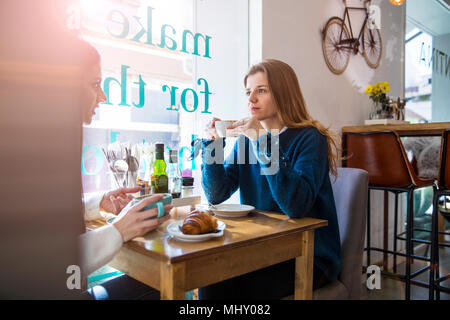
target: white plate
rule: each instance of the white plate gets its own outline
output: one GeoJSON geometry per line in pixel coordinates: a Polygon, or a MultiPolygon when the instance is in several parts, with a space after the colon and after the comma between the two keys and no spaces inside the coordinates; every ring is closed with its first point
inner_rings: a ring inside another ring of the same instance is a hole
{"type": "Polygon", "coordinates": [[[170,235],[177,239],[181,241],[188,242],[196,242],[205,241],[209,239],[223,236],[224,230],[226,226],[225,223],[219,220],[217,222],[218,226],[217,228],[218,232],[204,234],[196,235],[187,235],[182,233],[180,229],[183,223],[183,220],[179,220],[171,223],[167,226],[167,230],[170,235]]]}
{"type": "Polygon", "coordinates": [[[232,218],[235,217],[242,217],[247,216],[249,212],[254,211],[255,207],[249,205],[235,204],[218,204],[220,205],[215,205],[215,209],[211,208],[209,210],[215,213],[217,216],[222,217],[232,218]]]}

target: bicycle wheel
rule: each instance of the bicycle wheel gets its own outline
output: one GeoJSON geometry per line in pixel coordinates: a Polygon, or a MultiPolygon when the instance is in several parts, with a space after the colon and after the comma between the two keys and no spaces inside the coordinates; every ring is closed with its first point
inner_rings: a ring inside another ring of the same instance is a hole
{"type": "Polygon", "coordinates": [[[381,59],[382,53],[382,41],[380,31],[377,29],[370,29],[367,23],[364,28],[363,39],[363,55],[367,63],[370,67],[374,69],[378,67],[381,59]]]}
{"type": "Polygon", "coordinates": [[[325,61],[330,70],[331,71],[336,74],[340,74],[344,72],[349,62],[351,50],[351,42],[349,39],[349,33],[347,28],[342,19],[333,16],[327,23],[323,32],[323,38],[322,45],[325,61]]]}

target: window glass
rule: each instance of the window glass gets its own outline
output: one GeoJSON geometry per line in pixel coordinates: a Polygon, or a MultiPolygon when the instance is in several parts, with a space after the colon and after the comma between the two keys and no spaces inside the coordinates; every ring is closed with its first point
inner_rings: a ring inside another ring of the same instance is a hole
{"type": "Polygon", "coordinates": [[[411,27],[412,30],[406,33],[405,44],[405,84],[406,112],[406,120],[416,123],[430,122],[432,117],[432,103],[431,99],[432,89],[432,36],[416,27],[411,27]]]}
{"type": "MultiPolygon", "coordinates": [[[[96,47],[101,56],[102,76],[102,86],[108,101],[99,105],[91,124],[84,127],[83,155],[81,167],[84,193],[117,188],[102,150],[114,142],[134,144],[164,142],[166,149],[177,149],[184,175],[194,175],[196,194],[202,194],[200,183],[200,158],[190,159],[192,139],[203,136],[204,125],[214,116],[224,119],[238,119],[247,115],[246,102],[243,87],[243,78],[248,67],[248,1],[236,0],[225,1],[211,0],[68,0],[67,20],[79,33],[81,37],[96,47]]],[[[144,179],[147,164],[141,160],[139,177],[144,179]]],[[[227,143],[228,149],[234,144],[231,138],[227,143]]]]}

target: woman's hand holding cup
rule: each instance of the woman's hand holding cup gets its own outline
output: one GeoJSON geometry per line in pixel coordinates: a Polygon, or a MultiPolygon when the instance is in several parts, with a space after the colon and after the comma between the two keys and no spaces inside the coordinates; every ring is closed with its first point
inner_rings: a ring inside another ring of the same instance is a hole
{"type": "MultiPolygon", "coordinates": [[[[152,203],[162,200],[163,194],[156,194],[156,195],[146,198],[134,205],[130,202],[120,213],[114,221],[113,225],[120,233],[124,242],[126,242],[136,237],[145,235],[147,233],[159,227],[159,226],[170,218],[170,213],[160,218],[155,218],[158,214],[158,208],[154,208],[147,210],[141,211],[143,208],[152,203]]],[[[173,207],[172,205],[164,205],[164,211],[166,212],[170,211],[173,207]]]]}
{"type": "Polygon", "coordinates": [[[237,136],[242,134],[251,140],[257,140],[259,136],[266,134],[265,130],[260,123],[255,117],[248,117],[234,122],[227,127],[226,132],[226,136],[237,136]]]}

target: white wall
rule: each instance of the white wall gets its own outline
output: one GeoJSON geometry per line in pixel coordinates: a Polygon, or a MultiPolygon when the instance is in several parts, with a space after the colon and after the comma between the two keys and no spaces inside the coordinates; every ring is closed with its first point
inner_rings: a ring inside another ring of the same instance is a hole
{"type": "MultiPolygon", "coordinates": [[[[305,0],[263,0],[263,22],[262,57],[280,59],[291,65],[296,72],[311,115],[326,125],[330,125],[337,130],[346,125],[361,125],[368,118],[370,102],[363,91],[367,85],[380,81],[390,81],[391,96],[403,96],[404,89],[403,72],[403,61],[404,45],[403,34],[405,19],[404,7],[392,6],[387,0],[381,1],[373,1],[373,5],[379,5],[381,9],[381,30],[383,46],[382,60],[379,67],[375,70],[370,68],[361,55],[352,55],[346,71],[341,75],[335,75],[330,72],[324,61],[322,50],[322,41],[320,32],[329,18],[333,16],[343,16],[344,8],[342,1],[328,0],[311,1],[305,0]]],[[[361,28],[356,24],[358,16],[363,18],[363,11],[354,11],[351,15],[355,34],[361,28]]],[[[357,5],[361,7],[362,1],[353,1],[357,5]]]]}
{"type": "MultiPolygon", "coordinates": [[[[311,116],[340,133],[342,126],[353,125],[362,125],[368,116],[371,103],[363,91],[367,85],[382,81],[390,81],[391,97],[404,96],[404,69],[403,64],[404,44],[405,7],[392,6],[387,0],[374,0],[372,4],[381,6],[381,30],[383,46],[382,61],[376,70],[370,68],[361,55],[352,55],[346,71],[341,75],[335,75],[329,71],[323,57],[321,31],[328,19],[333,16],[343,16],[344,6],[342,1],[324,0],[251,0],[262,5],[262,45],[259,52],[252,46],[251,58],[260,55],[263,59],[270,58],[280,59],[291,65],[296,72],[311,116]]],[[[375,245],[382,246],[382,202],[383,196],[382,192],[372,192],[372,238],[375,245]]],[[[359,32],[358,19],[362,23],[363,12],[356,11],[351,14],[354,32],[359,32]]],[[[257,21],[258,12],[250,12],[250,17],[257,21]]],[[[355,0],[351,3],[361,7],[362,1],[355,0]]],[[[390,199],[390,211],[393,212],[393,195],[390,199]]],[[[392,213],[389,225],[393,226],[392,213]]],[[[390,233],[389,239],[392,239],[392,227],[390,233]]],[[[259,8],[256,4],[249,8],[259,8]]]]}

